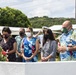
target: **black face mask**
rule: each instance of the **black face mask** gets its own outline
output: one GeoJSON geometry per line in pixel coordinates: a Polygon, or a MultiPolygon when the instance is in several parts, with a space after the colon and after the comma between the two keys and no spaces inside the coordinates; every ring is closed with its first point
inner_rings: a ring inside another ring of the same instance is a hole
{"type": "Polygon", "coordinates": [[[3,35],[3,38],[7,39],[9,36],[10,35],[3,35]]]}
{"type": "Polygon", "coordinates": [[[20,37],[21,36],[24,36],[24,32],[19,32],[20,37]]]}
{"type": "Polygon", "coordinates": [[[49,39],[49,35],[47,34],[45,34],[44,37],[45,40],[49,39]]]}

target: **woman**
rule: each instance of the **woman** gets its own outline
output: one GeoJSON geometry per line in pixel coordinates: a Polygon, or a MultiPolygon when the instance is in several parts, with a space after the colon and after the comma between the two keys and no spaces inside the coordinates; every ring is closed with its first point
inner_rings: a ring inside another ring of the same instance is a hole
{"type": "Polygon", "coordinates": [[[56,54],[57,46],[55,39],[51,30],[49,29],[47,29],[44,34],[43,41],[43,46],[41,52],[41,61],[55,61],[56,54]]]}
{"type": "Polygon", "coordinates": [[[8,59],[8,61],[10,61],[15,62],[16,58],[15,53],[17,49],[16,39],[15,41],[15,39],[11,37],[11,31],[9,27],[4,27],[2,31],[2,34],[3,38],[1,42],[0,41],[0,46],[1,46],[8,59]]]}
{"type": "Polygon", "coordinates": [[[38,54],[39,46],[39,41],[34,37],[33,36],[33,29],[31,28],[27,28],[25,34],[26,32],[26,37],[23,39],[22,44],[22,53],[23,61],[26,62],[34,62],[38,61],[37,52],[38,54]]]}

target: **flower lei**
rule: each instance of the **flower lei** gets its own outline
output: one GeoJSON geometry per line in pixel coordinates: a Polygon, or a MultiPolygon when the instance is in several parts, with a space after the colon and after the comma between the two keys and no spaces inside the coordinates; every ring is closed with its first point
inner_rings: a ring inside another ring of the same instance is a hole
{"type": "Polygon", "coordinates": [[[0,47],[0,61],[8,61],[6,54],[7,55],[5,51],[3,50],[1,46],[0,47]]]}

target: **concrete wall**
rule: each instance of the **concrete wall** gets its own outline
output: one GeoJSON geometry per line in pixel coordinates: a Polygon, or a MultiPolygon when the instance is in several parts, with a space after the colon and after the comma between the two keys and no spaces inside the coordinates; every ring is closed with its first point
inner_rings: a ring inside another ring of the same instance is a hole
{"type": "Polygon", "coordinates": [[[0,62],[0,75],[25,75],[25,64],[19,63],[6,62],[0,62]]]}
{"type": "Polygon", "coordinates": [[[44,62],[46,63],[42,62],[30,63],[20,63],[6,62],[0,62],[0,75],[76,75],[76,62],[71,62],[73,61],[69,62],[44,62]]]}

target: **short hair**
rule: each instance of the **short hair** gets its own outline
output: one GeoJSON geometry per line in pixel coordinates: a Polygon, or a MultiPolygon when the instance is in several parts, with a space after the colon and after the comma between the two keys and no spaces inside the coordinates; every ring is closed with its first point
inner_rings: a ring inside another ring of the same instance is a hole
{"type": "Polygon", "coordinates": [[[21,31],[25,32],[25,29],[24,28],[19,28],[21,29],[19,31],[23,30],[21,31]]]}
{"type": "Polygon", "coordinates": [[[9,32],[7,33],[11,34],[11,31],[9,27],[7,26],[5,26],[2,30],[2,34],[4,32],[9,32]]]}

